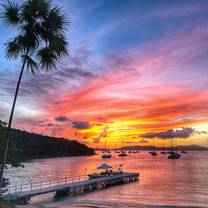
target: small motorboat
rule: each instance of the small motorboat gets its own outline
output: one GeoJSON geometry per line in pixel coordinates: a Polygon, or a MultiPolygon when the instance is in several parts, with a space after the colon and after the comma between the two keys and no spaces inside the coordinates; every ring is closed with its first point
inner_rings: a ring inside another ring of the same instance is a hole
{"type": "Polygon", "coordinates": [[[164,151],[161,151],[160,154],[168,154],[164,151]]]}

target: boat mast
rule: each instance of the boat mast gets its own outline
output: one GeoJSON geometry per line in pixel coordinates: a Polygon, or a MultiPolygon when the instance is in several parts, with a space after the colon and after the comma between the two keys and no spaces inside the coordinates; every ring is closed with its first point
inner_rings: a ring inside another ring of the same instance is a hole
{"type": "Polygon", "coordinates": [[[107,139],[105,137],[105,154],[107,151],[107,139]]]}
{"type": "Polygon", "coordinates": [[[173,154],[174,150],[174,138],[171,138],[171,151],[173,154]]]}
{"type": "Polygon", "coordinates": [[[153,138],[153,152],[155,152],[155,138],[153,138]]]}
{"type": "Polygon", "coordinates": [[[123,152],[124,151],[123,148],[123,143],[124,141],[122,136],[122,144],[121,151],[123,152]]]}
{"type": "Polygon", "coordinates": [[[177,148],[178,150],[177,145],[177,138],[175,138],[175,150],[177,154],[178,152],[178,151],[177,148]]]}

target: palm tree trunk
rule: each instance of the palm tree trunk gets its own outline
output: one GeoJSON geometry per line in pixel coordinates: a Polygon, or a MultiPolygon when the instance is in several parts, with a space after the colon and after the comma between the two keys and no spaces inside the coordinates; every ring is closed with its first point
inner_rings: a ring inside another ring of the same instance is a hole
{"type": "Polygon", "coordinates": [[[9,148],[10,136],[11,128],[14,112],[15,107],[18,94],[21,81],[25,66],[26,62],[26,60],[24,59],[21,70],[17,84],[14,98],[12,108],[10,115],[9,121],[6,133],[6,139],[3,153],[3,157],[1,162],[0,165],[1,163],[0,178],[0,188],[2,187],[3,183],[3,176],[4,170],[7,160],[8,146],[9,148]]]}

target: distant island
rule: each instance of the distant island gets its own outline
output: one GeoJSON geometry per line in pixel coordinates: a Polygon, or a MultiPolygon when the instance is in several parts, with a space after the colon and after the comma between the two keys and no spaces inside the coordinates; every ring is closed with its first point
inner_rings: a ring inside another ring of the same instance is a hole
{"type": "MultiPolygon", "coordinates": [[[[208,151],[208,147],[206,147],[198,145],[189,145],[187,146],[178,146],[177,149],[178,150],[197,151],[208,151]]],[[[126,146],[122,148],[118,148],[118,150],[122,150],[120,149],[127,150],[152,150],[153,148],[153,146],[139,146],[135,145],[137,146],[126,146]]],[[[170,150],[170,147],[155,147],[155,150],[163,151],[170,150]]],[[[96,148],[95,150],[99,151],[103,151],[105,149],[101,148],[96,148]]],[[[114,150],[113,148],[112,150],[114,150]]]]}
{"type": "MultiPolygon", "coordinates": [[[[11,143],[14,148],[15,146],[15,155],[18,159],[20,161],[25,161],[35,159],[47,158],[56,157],[73,156],[77,156],[94,155],[95,153],[94,149],[88,147],[84,144],[82,144],[74,140],[70,140],[65,138],[58,138],[49,136],[41,135],[37,133],[31,133],[29,132],[16,129],[12,129],[11,136],[11,143]]],[[[2,148],[2,140],[0,140],[0,145],[2,148]]],[[[2,136],[2,132],[0,132],[1,137],[2,136]]]]}
{"type": "MultiPolygon", "coordinates": [[[[196,151],[208,151],[208,147],[206,147],[198,145],[190,145],[186,146],[179,146],[178,145],[177,150],[181,150],[196,151]]],[[[152,150],[153,148],[153,146],[126,146],[121,149],[128,150],[152,150]]],[[[155,150],[170,150],[170,147],[155,147],[155,150]]]]}

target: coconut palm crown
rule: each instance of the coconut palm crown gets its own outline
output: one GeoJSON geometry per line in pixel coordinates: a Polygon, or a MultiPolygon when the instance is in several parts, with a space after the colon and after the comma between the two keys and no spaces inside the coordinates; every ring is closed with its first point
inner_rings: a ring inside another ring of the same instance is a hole
{"type": "Polygon", "coordinates": [[[3,158],[0,158],[0,189],[2,185],[4,168],[7,161],[8,148],[10,137],[10,133],[13,117],[16,102],[23,73],[26,68],[30,70],[34,75],[39,69],[47,72],[55,68],[60,59],[67,55],[68,55],[68,44],[65,38],[65,33],[68,26],[67,16],[63,13],[61,8],[53,5],[51,0],[27,0],[21,5],[20,5],[11,1],[5,1],[2,5],[1,18],[4,25],[8,28],[13,28],[17,29],[18,35],[8,41],[5,45],[5,54],[8,59],[14,59],[21,58],[22,65],[16,88],[15,94],[9,119],[6,135],[6,141],[4,149],[3,158]]]}
{"type": "Polygon", "coordinates": [[[62,13],[61,8],[52,5],[51,1],[47,0],[27,0],[23,5],[19,5],[10,1],[8,1],[2,5],[3,7],[3,22],[6,27],[15,27],[20,33],[14,38],[8,41],[5,48],[6,57],[10,59],[16,58],[21,55],[22,61],[26,66],[28,70],[29,68],[34,75],[37,69],[43,69],[47,71],[57,67],[56,65],[60,58],[68,54],[68,45],[64,35],[64,33],[67,28],[68,23],[66,15],[62,13]]]}

